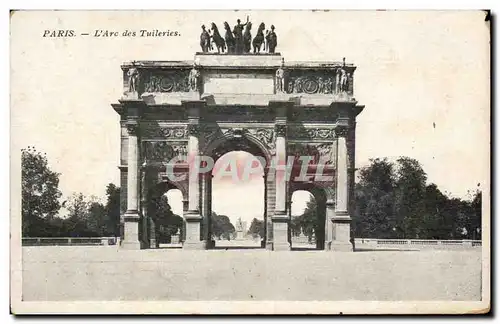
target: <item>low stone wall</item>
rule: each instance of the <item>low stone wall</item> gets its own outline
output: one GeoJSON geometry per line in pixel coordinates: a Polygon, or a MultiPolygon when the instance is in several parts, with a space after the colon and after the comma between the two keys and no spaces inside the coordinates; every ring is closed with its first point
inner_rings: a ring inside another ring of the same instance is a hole
{"type": "Polygon", "coordinates": [[[103,245],[115,245],[119,244],[119,238],[113,237],[42,237],[26,237],[22,239],[22,245],[25,246],[80,246],[103,245]]]}
{"type": "Polygon", "coordinates": [[[480,249],[483,243],[479,240],[429,240],[407,239],[377,239],[355,238],[355,248],[375,248],[382,249],[386,248],[403,249],[413,250],[434,249],[453,250],[470,249],[475,248],[480,249]]]}

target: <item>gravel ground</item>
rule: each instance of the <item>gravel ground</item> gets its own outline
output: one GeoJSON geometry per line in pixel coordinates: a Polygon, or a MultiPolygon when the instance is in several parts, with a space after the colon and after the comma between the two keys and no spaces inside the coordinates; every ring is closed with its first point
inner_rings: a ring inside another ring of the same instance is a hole
{"type": "Polygon", "coordinates": [[[308,301],[355,300],[377,300],[381,301],[400,300],[445,300],[462,301],[481,300],[481,251],[378,251],[348,252],[308,251],[274,252],[258,249],[190,251],[179,249],[167,249],[132,251],[123,251],[111,246],[107,247],[23,247],[23,301],[114,300],[298,300],[308,301]]]}

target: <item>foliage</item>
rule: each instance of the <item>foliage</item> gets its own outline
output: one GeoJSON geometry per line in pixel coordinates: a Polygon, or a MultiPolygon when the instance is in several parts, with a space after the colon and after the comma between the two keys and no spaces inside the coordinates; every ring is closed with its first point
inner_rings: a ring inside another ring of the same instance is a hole
{"type": "Polygon", "coordinates": [[[353,228],[356,237],[379,238],[391,238],[448,239],[477,239],[480,235],[481,221],[480,198],[481,192],[477,192],[471,201],[448,197],[439,190],[435,184],[427,184],[427,175],[417,160],[401,156],[395,163],[382,159],[372,159],[370,165],[359,170],[359,180],[355,188],[355,209],[353,215],[353,228]]]}
{"type": "Polygon", "coordinates": [[[231,222],[228,216],[224,215],[218,215],[214,212],[212,212],[211,219],[211,227],[212,235],[219,239],[223,239],[230,240],[235,232],[235,227],[231,222]]]}
{"type": "Polygon", "coordinates": [[[27,149],[23,149],[21,154],[22,178],[22,230],[23,236],[35,236],[48,230],[52,225],[48,224],[57,214],[61,206],[58,199],[62,196],[58,188],[59,182],[59,174],[50,170],[46,156],[32,147],[28,147],[27,149]],[[41,229],[41,223],[47,223],[44,230],[41,229]]]}
{"type": "Polygon", "coordinates": [[[265,235],[265,224],[263,220],[258,220],[257,218],[253,218],[251,224],[247,233],[253,237],[253,238],[257,238],[259,237],[263,238],[265,235]]]}
{"type": "Polygon", "coordinates": [[[118,187],[112,183],[109,183],[106,188],[106,195],[107,199],[105,207],[106,221],[106,230],[110,235],[115,236],[120,236],[120,187],[118,187]]]}
{"type": "Polygon", "coordinates": [[[180,216],[173,213],[169,204],[167,195],[163,195],[152,200],[149,211],[155,222],[156,238],[158,242],[169,242],[172,235],[180,234],[183,226],[183,218],[180,216]]]}

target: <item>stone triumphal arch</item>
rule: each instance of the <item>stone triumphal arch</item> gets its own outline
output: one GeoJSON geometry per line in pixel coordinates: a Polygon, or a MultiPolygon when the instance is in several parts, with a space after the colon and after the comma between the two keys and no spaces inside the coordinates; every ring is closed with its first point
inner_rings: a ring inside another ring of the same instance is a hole
{"type": "Polygon", "coordinates": [[[121,132],[121,187],[123,234],[122,249],[155,248],[154,219],[149,215],[148,204],[152,199],[171,189],[178,189],[183,193],[184,223],[183,249],[207,249],[213,247],[210,230],[212,186],[211,173],[196,172],[202,165],[196,157],[207,156],[215,159],[230,151],[243,150],[263,159],[265,188],[264,201],[265,235],[262,246],[274,250],[287,250],[291,248],[289,223],[291,194],[297,190],[307,190],[313,194],[322,212],[318,218],[321,234],[317,235],[318,247],[327,250],[353,251],[350,229],[354,179],[355,118],[363,109],[353,97],[353,81],[354,65],[344,62],[286,62],[279,53],[255,54],[217,54],[204,52],[195,54],[194,61],[137,61],[123,64],[124,94],[113,107],[120,116],[121,132]],[[277,166],[287,163],[287,157],[292,157],[290,176],[286,178],[277,166]],[[302,160],[303,155],[312,159],[302,160]]]}

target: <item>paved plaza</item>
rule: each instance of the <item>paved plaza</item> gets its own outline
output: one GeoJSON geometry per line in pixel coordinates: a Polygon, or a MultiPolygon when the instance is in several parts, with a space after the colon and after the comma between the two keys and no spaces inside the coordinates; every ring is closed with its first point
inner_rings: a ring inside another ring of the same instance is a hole
{"type": "Polygon", "coordinates": [[[131,251],[119,250],[116,246],[76,247],[23,247],[23,301],[121,300],[320,300],[455,300],[481,300],[481,249],[457,251],[369,251],[349,252],[309,251],[290,251],[274,252],[261,249],[219,249],[204,251],[186,251],[178,248],[131,251]]]}

